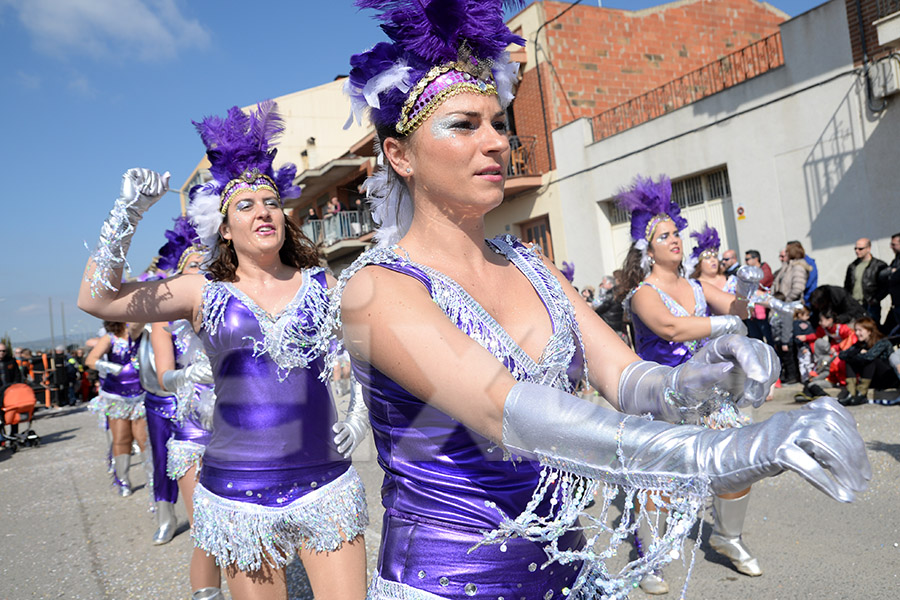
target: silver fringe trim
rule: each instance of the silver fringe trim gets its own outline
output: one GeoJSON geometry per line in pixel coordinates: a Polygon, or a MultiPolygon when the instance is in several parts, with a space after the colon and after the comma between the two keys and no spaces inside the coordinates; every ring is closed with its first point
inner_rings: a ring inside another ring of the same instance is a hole
{"type": "Polygon", "coordinates": [[[426,591],[417,589],[405,584],[386,580],[382,578],[376,573],[371,580],[367,591],[366,600],[445,600],[441,597],[426,591]]]}
{"type": "Polygon", "coordinates": [[[85,275],[85,281],[90,283],[92,298],[106,291],[117,292],[120,278],[114,284],[113,280],[117,270],[128,266],[126,255],[133,235],[135,231],[135,226],[132,222],[133,217],[128,214],[129,202],[119,197],[115,202],[109,215],[102,225],[98,243],[90,257],[96,265],[90,276],[85,275]]]}
{"type": "Polygon", "coordinates": [[[199,467],[201,459],[205,451],[206,447],[191,441],[185,440],[177,440],[170,438],[167,442],[167,475],[169,478],[177,481],[183,477],[191,467],[199,467]]]}
{"type": "Polygon", "coordinates": [[[210,282],[205,286],[203,296],[203,325],[213,336],[224,319],[225,308],[230,297],[236,298],[254,314],[263,335],[262,341],[248,335],[245,339],[253,342],[253,356],[258,357],[267,354],[278,367],[277,376],[283,382],[293,368],[305,368],[313,361],[327,352],[333,330],[326,326],[328,321],[329,293],[313,277],[324,269],[318,266],[304,271],[303,290],[274,318],[262,309],[249,297],[231,284],[224,282],[210,282]],[[310,322],[307,326],[296,314],[302,311],[310,317],[310,322]]]}
{"type": "Polygon", "coordinates": [[[136,420],[145,418],[146,414],[144,402],[145,393],[132,397],[127,397],[105,392],[101,390],[98,397],[103,399],[90,409],[93,410],[100,410],[102,405],[101,423],[101,427],[105,428],[105,423],[104,418],[115,419],[136,420]]]}
{"type": "Polygon", "coordinates": [[[344,542],[364,533],[368,520],[365,490],[356,470],[351,466],[348,471],[330,483],[307,494],[285,507],[268,507],[226,499],[211,493],[198,483],[194,493],[194,515],[193,538],[197,547],[216,557],[217,564],[223,568],[233,564],[241,571],[254,571],[260,569],[264,561],[274,568],[284,567],[302,547],[319,553],[337,550],[344,542]]]}

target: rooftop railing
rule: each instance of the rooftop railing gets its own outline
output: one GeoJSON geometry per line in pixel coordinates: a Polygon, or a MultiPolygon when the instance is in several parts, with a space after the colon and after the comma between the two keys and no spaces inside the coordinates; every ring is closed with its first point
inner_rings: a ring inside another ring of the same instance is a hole
{"type": "Polygon", "coordinates": [[[508,171],[508,176],[512,177],[534,175],[539,175],[535,159],[535,149],[537,138],[536,136],[526,136],[512,135],[509,137],[511,152],[510,161],[508,171]]]}
{"type": "Polygon", "coordinates": [[[593,139],[598,141],[644,123],[760,75],[784,64],[780,31],[722,58],[597,115],[592,119],[593,139]]]}
{"type": "Polygon", "coordinates": [[[900,0],[877,0],[878,19],[900,11],[900,0]]]}

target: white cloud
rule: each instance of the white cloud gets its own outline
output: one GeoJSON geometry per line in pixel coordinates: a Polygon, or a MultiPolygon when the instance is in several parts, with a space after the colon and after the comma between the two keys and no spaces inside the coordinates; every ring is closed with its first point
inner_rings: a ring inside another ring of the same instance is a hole
{"type": "Polygon", "coordinates": [[[16,77],[20,87],[23,89],[31,90],[35,90],[40,88],[42,82],[41,77],[35,74],[24,72],[20,70],[16,72],[16,77]]]}
{"type": "Polygon", "coordinates": [[[76,75],[68,82],[68,88],[80,96],[87,98],[92,98],[96,97],[97,93],[87,78],[81,75],[76,75]]]}
{"type": "Polygon", "coordinates": [[[132,58],[144,61],[172,60],[183,48],[205,47],[211,39],[208,32],[197,19],[189,19],[182,15],[175,0],[65,0],[19,0],[16,5],[22,23],[32,36],[38,48],[50,54],[62,57],[72,52],[85,54],[98,58],[132,58]]]}
{"type": "Polygon", "coordinates": [[[33,314],[46,307],[41,303],[34,303],[19,307],[16,312],[20,314],[33,314]]]}

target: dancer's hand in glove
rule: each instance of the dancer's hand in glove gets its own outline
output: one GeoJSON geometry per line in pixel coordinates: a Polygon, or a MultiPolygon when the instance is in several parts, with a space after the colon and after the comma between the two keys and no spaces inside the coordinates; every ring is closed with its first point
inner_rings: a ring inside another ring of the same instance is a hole
{"type": "Polygon", "coordinates": [[[164,195],[169,189],[170,172],[160,174],[152,170],[141,168],[131,168],[123,174],[118,202],[122,201],[126,202],[130,209],[134,211],[138,218],[164,195]]]}
{"type": "Polygon", "coordinates": [[[506,397],[503,420],[503,445],[512,452],[528,458],[553,459],[569,462],[581,473],[596,469],[600,478],[614,469],[634,474],[657,475],[707,476],[714,493],[737,492],[762,479],[790,469],[831,497],[844,502],[852,501],[856,494],[866,489],[871,472],[863,441],[850,414],[830,398],[813,401],[797,410],[778,413],[766,421],[739,428],[719,430],[633,418],[598,406],[556,389],[531,383],[516,383],[506,397]]]}
{"type": "Polygon", "coordinates": [[[676,367],[669,367],[646,361],[637,361],[627,366],[620,377],[618,389],[618,402],[622,411],[631,414],[650,414],[673,423],[680,423],[691,413],[705,413],[705,404],[714,398],[711,389],[715,384],[728,391],[739,406],[750,404],[758,406],[764,402],[770,386],[777,378],[780,368],[779,360],[771,347],[759,341],[735,335],[728,335],[711,341],[686,362],[676,367]]]}
{"type": "Polygon", "coordinates": [[[346,419],[332,426],[335,433],[334,441],[338,451],[346,458],[350,458],[351,454],[359,445],[364,438],[369,427],[368,416],[368,411],[362,398],[361,386],[351,374],[351,396],[346,419]]]}
{"type": "Polygon", "coordinates": [[[172,393],[177,393],[180,387],[188,385],[191,386],[196,383],[210,384],[214,382],[211,366],[208,360],[199,360],[183,368],[166,371],[163,375],[163,385],[166,390],[172,393]]]}
{"type": "Polygon", "coordinates": [[[739,268],[736,273],[736,280],[735,295],[740,299],[746,300],[750,298],[757,289],[764,275],[760,267],[745,265],[739,268]]]}
{"type": "Polygon", "coordinates": [[[95,368],[98,372],[99,376],[104,379],[109,374],[116,376],[120,374],[124,367],[125,366],[105,360],[100,359],[95,362],[95,368]]]}

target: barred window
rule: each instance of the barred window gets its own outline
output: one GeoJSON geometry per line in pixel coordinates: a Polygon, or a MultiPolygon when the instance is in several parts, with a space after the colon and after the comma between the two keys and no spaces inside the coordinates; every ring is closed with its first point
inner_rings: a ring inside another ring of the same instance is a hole
{"type": "Polygon", "coordinates": [[[608,202],[609,210],[609,218],[612,225],[617,225],[629,222],[630,218],[630,214],[619,206],[617,202],[613,201],[608,202]]]}
{"type": "Polygon", "coordinates": [[[728,169],[724,168],[707,174],[707,178],[709,187],[710,199],[717,199],[731,197],[730,183],[727,170],[728,169]]]}

